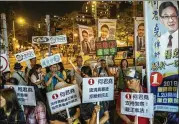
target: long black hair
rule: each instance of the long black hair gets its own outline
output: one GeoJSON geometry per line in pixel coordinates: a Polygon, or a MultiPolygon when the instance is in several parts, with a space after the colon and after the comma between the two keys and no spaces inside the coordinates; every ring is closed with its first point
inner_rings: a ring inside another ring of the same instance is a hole
{"type": "Polygon", "coordinates": [[[18,102],[18,98],[17,98],[15,90],[12,88],[8,88],[0,90],[0,96],[2,96],[6,101],[6,109],[4,110],[8,111],[12,111],[10,112],[14,111],[22,109],[21,108],[18,102]]]}
{"type": "Polygon", "coordinates": [[[65,70],[64,67],[64,66],[62,62],[59,62],[58,65],[60,66],[60,70],[57,71],[60,71],[62,74],[63,70],[65,70]]]}
{"type": "MultiPolygon", "coordinates": [[[[92,71],[90,67],[91,66],[84,66],[81,68],[81,72],[82,72],[90,77],[92,77],[92,71]]],[[[84,76],[82,75],[81,75],[82,77],[84,76]]]]}
{"type": "Polygon", "coordinates": [[[29,72],[29,77],[31,77],[33,73],[35,75],[38,80],[39,78],[37,70],[38,69],[43,67],[39,64],[36,64],[32,69],[30,74],[29,72]]]}

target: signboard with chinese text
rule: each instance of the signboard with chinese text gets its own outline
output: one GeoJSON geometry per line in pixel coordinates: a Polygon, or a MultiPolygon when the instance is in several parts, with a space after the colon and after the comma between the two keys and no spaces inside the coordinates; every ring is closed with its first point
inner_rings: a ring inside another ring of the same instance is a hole
{"type": "Polygon", "coordinates": [[[154,93],[154,110],[157,111],[178,112],[179,111],[178,106],[179,102],[177,98],[177,86],[179,82],[178,81],[179,54],[178,43],[178,21],[176,9],[178,12],[178,6],[176,1],[146,1],[144,2],[145,14],[145,21],[146,45],[147,71],[147,77],[149,77],[147,82],[149,82],[148,87],[150,92],[154,93]],[[171,21],[172,19],[172,26],[168,25],[169,21],[171,21]],[[171,6],[164,9],[161,9],[167,5],[171,6]],[[172,14],[168,13],[171,12],[174,14],[171,16],[167,16],[172,14]]]}
{"type": "Polygon", "coordinates": [[[3,72],[10,71],[9,64],[7,57],[7,55],[5,54],[0,54],[0,71],[3,72]]]}
{"type": "Polygon", "coordinates": [[[6,85],[3,87],[8,88],[13,88],[15,91],[20,105],[23,105],[36,106],[36,100],[34,88],[33,86],[23,86],[17,85],[19,86],[15,85],[6,85]]]}
{"type": "Polygon", "coordinates": [[[28,50],[17,54],[15,54],[15,56],[16,60],[20,63],[21,62],[23,62],[31,59],[36,57],[33,49],[28,50]]]}
{"type": "Polygon", "coordinates": [[[40,44],[46,43],[50,43],[50,36],[32,36],[32,43],[37,44],[41,43],[40,44]]]}
{"type": "Polygon", "coordinates": [[[62,61],[61,58],[60,54],[56,54],[45,58],[41,60],[40,60],[42,67],[43,68],[47,67],[51,65],[56,64],[62,61]]]}
{"type": "Polygon", "coordinates": [[[154,114],[154,110],[153,103],[154,103],[153,98],[153,94],[151,93],[135,93],[125,92],[121,92],[121,113],[125,115],[130,115],[144,117],[149,118],[153,118],[154,114]]]}
{"type": "Polygon", "coordinates": [[[59,90],[57,90],[50,92],[47,93],[47,97],[50,109],[52,114],[53,114],[66,109],[66,108],[70,108],[78,105],[81,104],[81,100],[79,94],[78,87],[77,85],[74,85],[70,86],[63,88],[59,90]]]}
{"type": "Polygon", "coordinates": [[[59,35],[57,36],[50,36],[50,45],[55,45],[62,44],[66,44],[67,43],[67,39],[66,35],[59,35]]]}
{"type": "Polygon", "coordinates": [[[112,41],[107,40],[109,41],[102,41],[96,42],[96,55],[99,56],[105,56],[116,55],[117,53],[117,44],[115,40],[110,40],[112,41]]]}
{"type": "Polygon", "coordinates": [[[114,77],[95,77],[93,78],[83,78],[83,85],[81,86],[83,86],[82,90],[83,88],[83,93],[82,97],[83,103],[99,102],[102,101],[109,101],[114,99],[114,77]]]}

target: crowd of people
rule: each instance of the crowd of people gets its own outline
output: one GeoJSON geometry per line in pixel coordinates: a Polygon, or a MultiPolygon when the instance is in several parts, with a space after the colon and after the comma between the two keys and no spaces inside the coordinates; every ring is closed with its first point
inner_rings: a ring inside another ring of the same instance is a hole
{"type": "MultiPolygon", "coordinates": [[[[9,71],[3,73],[0,82],[1,86],[0,95],[0,123],[15,124],[49,124],[47,123],[54,124],[96,124],[97,114],[99,111],[99,124],[116,124],[120,123],[125,124],[135,124],[135,116],[123,115],[120,110],[120,106],[121,102],[120,95],[118,95],[117,99],[112,101],[103,101],[98,105],[95,103],[81,103],[80,105],[70,108],[69,107],[70,118],[68,118],[66,110],[59,112],[55,114],[51,114],[50,110],[46,96],[46,93],[52,91],[57,90],[63,87],[67,87],[72,85],[77,84],[81,98],[82,98],[82,92],[83,78],[94,77],[105,77],[114,76],[117,83],[117,89],[119,90],[119,94],[124,91],[127,92],[132,92],[143,93],[147,92],[146,88],[142,87],[141,83],[141,79],[138,72],[134,69],[128,69],[128,62],[125,58],[121,62],[117,74],[113,75],[109,70],[109,68],[106,63],[106,60],[102,59],[99,60],[99,64],[96,65],[94,69],[87,65],[83,65],[83,59],[81,56],[77,56],[76,61],[77,65],[68,74],[64,67],[62,62],[50,66],[46,68],[46,73],[42,72],[42,66],[36,63],[36,58],[30,59],[31,68],[26,67],[24,73],[22,70],[23,66],[19,63],[15,63],[14,68],[14,72],[12,73],[9,71]],[[19,105],[19,103],[14,89],[10,88],[4,88],[4,85],[13,85],[34,86],[35,92],[36,102],[36,106],[19,105]],[[117,114],[118,120],[114,119],[117,114]]],[[[140,117],[137,119],[139,120],[138,124],[149,124],[149,119],[140,117]]]]}

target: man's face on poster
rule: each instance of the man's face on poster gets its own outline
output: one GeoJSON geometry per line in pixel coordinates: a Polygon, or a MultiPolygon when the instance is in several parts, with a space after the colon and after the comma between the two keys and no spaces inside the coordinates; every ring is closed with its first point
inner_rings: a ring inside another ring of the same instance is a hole
{"type": "Polygon", "coordinates": [[[101,37],[104,39],[106,39],[109,33],[109,32],[108,28],[104,27],[102,27],[101,30],[101,37]]]}
{"type": "Polygon", "coordinates": [[[168,30],[170,33],[174,33],[178,28],[178,19],[177,14],[174,8],[172,7],[168,7],[166,8],[162,11],[161,18],[162,25],[163,23],[164,25],[168,30]]]}
{"type": "Polygon", "coordinates": [[[88,42],[88,35],[85,31],[84,33],[82,33],[83,40],[86,42],[88,42]]]}
{"type": "Polygon", "coordinates": [[[145,36],[144,35],[144,26],[139,26],[137,32],[138,32],[138,36],[141,37],[145,36]]]}

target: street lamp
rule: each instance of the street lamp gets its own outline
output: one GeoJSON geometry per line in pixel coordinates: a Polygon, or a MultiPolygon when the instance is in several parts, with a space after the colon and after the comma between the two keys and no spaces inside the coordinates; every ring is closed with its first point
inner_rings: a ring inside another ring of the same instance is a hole
{"type": "MultiPolygon", "coordinates": [[[[17,45],[15,44],[17,40],[17,38],[16,40],[15,29],[15,21],[13,19],[13,39],[12,39],[14,44],[13,45],[13,46],[17,45]]],[[[24,19],[21,17],[17,19],[17,23],[23,26],[24,23],[25,25],[25,19],[24,19]]],[[[14,50],[16,51],[15,47],[14,50]]],[[[18,43],[18,42],[17,41],[17,43],[18,43]]],[[[18,47],[17,46],[17,48],[18,48],[18,47]]]]}

